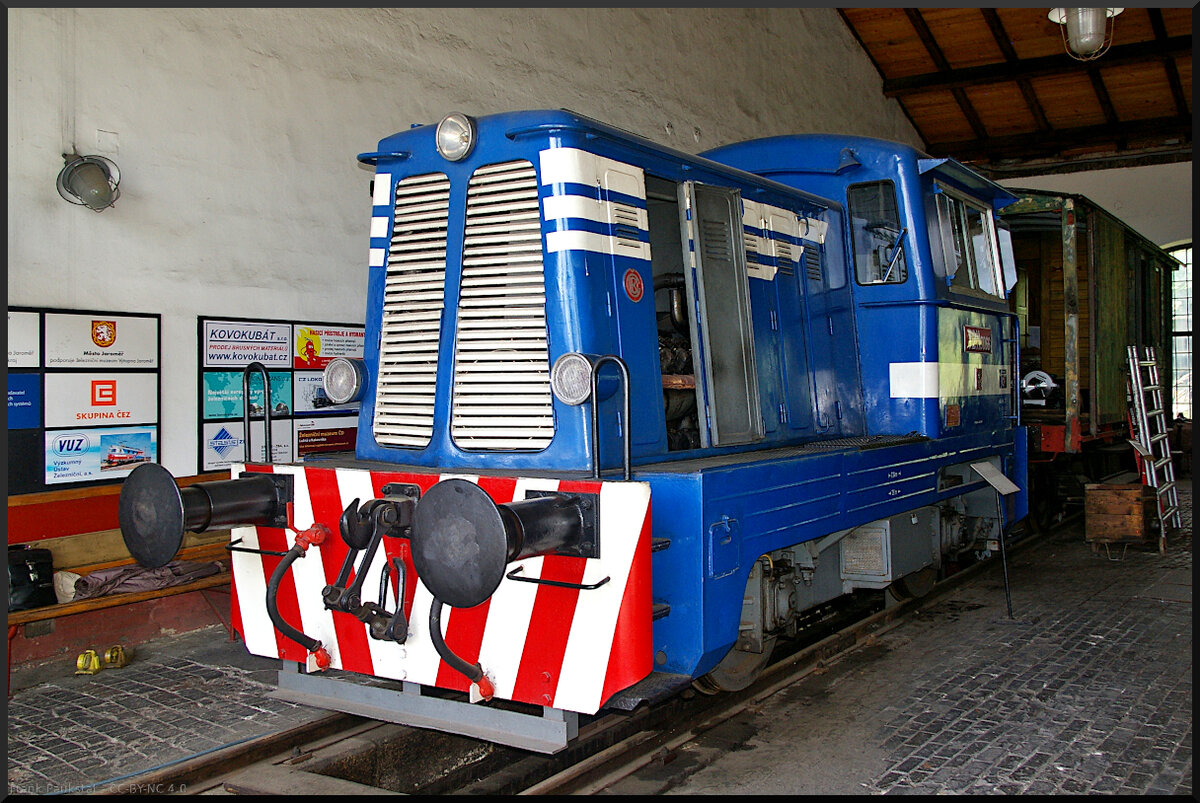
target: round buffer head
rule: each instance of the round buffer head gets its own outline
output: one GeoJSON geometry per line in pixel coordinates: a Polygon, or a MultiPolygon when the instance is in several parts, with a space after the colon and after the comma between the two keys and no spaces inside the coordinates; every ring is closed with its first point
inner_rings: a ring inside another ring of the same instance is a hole
{"type": "Polygon", "coordinates": [[[180,491],[169,471],[156,463],[146,463],[134,469],[123,483],[119,499],[119,522],[126,547],[138,564],[152,568],[163,566],[172,560],[179,550],[184,536],[184,507],[180,491]]]}
{"type": "Polygon", "coordinates": [[[471,608],[487,600],[501,583],[507,563],[508,537],[500,509],[484,490],[472,482],[455,478],[439,482],[422,495],[413,516],[411,540],[414,566],[420,579],[435,597],[455,608],[471,608]]]}

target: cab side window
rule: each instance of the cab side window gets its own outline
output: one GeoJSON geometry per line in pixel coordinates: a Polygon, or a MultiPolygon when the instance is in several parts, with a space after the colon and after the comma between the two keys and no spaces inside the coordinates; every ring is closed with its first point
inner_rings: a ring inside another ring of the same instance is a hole
{"type": "Polygon", "coordinates": [[[945,259],[945,268],[952,288],[971,291],[980,291],[989,295],[1003,297],[1004,291],[999,279],[996,237],[990,209],[978,203],[950,194],[943,189],[937,196],[938,225],[945,259]]]}
{"type": "Polygon", "coordinates": [[[894,184],[890,180],[853,185],[848,188],[848,205],[851,220],[856,279],[861,284],[903,283],[908,277],[907,256],[904,252],[904,228],[900,225],[894,184]]]}

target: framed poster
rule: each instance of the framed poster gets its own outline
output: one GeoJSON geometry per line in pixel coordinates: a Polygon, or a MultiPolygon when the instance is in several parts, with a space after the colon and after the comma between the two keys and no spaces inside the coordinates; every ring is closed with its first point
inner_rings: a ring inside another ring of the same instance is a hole
{"type": "Polygon", "coordinates": [[[37,369],[41,367],[41,313],[29,311],[14,311],[11,307],[8,312],[8,369],[37,369]]]}
{"type": "Polygon", "coordinates": [[[365,327],[351,324],[307,321],[199,317],[198,321],[199,349],[200,472],[214,471],[245,460],[244,424],[247,367],[257,361],[269,376],[269,393],[264,394],[262,372],[249,370],[251,461],[265,460],[264,406],[270,403],[272,426],[271,462],[289,462],[320,453],[353,451],[357,426],[358,403],[334,405],[324,393],[322,378],[324,366],[337,357],[362,357],[365,327]]]}
{"type": "Polygon", "coordinates": [[[9,308],[9,406],[9,495],[31,493],[67,487],[107,484],[119,481],[138,465],[159,460],[161,318],[158,314],[41,308],[9,308]]]}
{"type": "Polygon", "coordinates": [[[223,320],[211,320],[201,318],[201,334],[202,364],[205,368],[227,366],[242,368],[257,361],[268,368],[291,366],[291,325],[287,323],[223,320]]]}
{"type": "Polygon", "coordinates": [[[123,478],[142,463],[158,462],[157,427],[90,428],[86,429],[50,431],[46,433],[45,452],[46,456],[45,481],[47,486],[85,481],[123,478]]]}
{"type": "Polygon", "coordinates": [[[298,460],[312,454],[333,451],[353,451],[356,444],[358,420],[357,415],[320,418],[298,418],[294,420],[295,436],[295,453],[298,460]]]}
{"type": "Polygon", "coordinates": [[[294,328],[294,368],[298,370],[323,370],[330,361],[338,357],[362,357],[365,332],[364,327],[337,327],[312,324],[306,325],[297,324],[294,328]]]}

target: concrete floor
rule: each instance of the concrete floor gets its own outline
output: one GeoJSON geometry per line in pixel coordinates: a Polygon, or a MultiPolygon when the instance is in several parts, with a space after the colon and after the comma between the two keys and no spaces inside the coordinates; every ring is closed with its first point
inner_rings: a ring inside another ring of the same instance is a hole
{"type": "Polygon", "coordinates": [[[616,794],[1179,794],[1192,795],[1192,557],[1190,481],[1183,483],[1184,530],[1170,541],[1166,556],[1153,549],[1129,549],[1120,561],[1092,551],[1083,538],[1083,519],[1009,560],[1013,618],[1008,618],[1001,568],[993,567],[843,661],[785,689],[678,751],[671,761],[653,764],[605,792],[616,794]]]}

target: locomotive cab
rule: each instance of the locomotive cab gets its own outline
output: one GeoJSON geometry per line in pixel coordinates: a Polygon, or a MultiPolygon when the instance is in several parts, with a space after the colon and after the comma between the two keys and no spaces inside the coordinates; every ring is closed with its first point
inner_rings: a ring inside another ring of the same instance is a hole
{"type": "Polygon", "coordinates": [[[1003,430],[1018,424],[1019,402],[1017,318],[1008,311],[1007,297],[1018,281],[1008,232],[995,213],[1017,199],[1010,192],[951,159],[932,159],[908,146],[869,138],[798,135],[740,143],[706,152],[706,156],[790,185],[804,187],[845,203],[853,262],[855,314],[858,322],[867,424],[869,432],[916,432],[935,438],[966,426],[1003,430]],[[912,333],[912,337],[894,337],[898,330],[912,333]]]}

